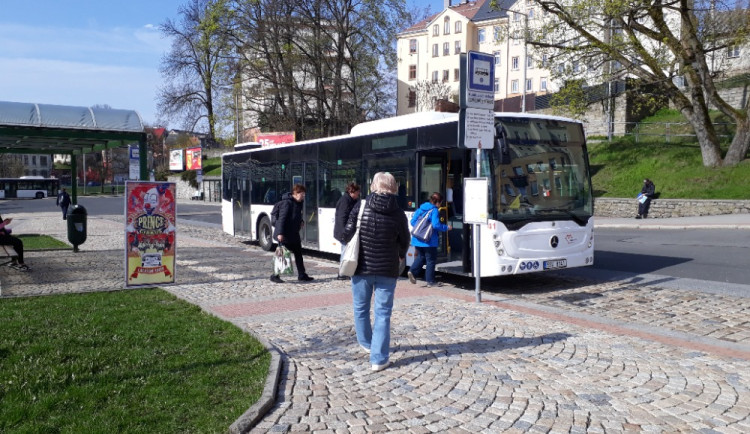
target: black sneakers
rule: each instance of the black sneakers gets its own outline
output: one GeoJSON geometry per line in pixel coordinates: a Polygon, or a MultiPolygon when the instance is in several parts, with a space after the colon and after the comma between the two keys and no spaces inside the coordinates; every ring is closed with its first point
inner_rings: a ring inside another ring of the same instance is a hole
{"type": "Polygon", "coordinates": [[[284,283],[284,281],[277,275],[272,275],[269,280],[275,283],[284,283]]]}
{"type": "Polygon", "coordinates": [[[298,278],[299,281],[310,281],[314,280],[314,278],[306,274],[302,275],[301,274],[298,278]]]}
{"type": "Polygon", "coordinates": [[[350,280],[350,277],[346,276],[338,275],[337,278],[337,280],[350,280]]]}

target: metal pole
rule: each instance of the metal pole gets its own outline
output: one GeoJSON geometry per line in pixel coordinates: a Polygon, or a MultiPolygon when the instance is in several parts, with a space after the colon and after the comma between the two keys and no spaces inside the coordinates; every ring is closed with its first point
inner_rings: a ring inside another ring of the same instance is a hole
{"type": "Polygon", "coordinates": [[[525,14],[523,14],[524,18],[524,56],[523,63],[524,61],[523,76],[523,80],[522,84],[523,88],[522,95],[522,113],[526,113],[526,96],[527,82],[526,84],[527,76],[527,65],[528,61],[527,54],[527,44],[528,22],[528,16],[525,14]]]}
{"type": "MultiPolygon", "coordinates": [[[[480,225],[476,223],[473,226],[473,255],[475,283],[475,288],[476,302],[481,302],[481,292],[480,253],[480,225]]],[[[481,163],[481,149],[476,149],[476,172],[475,177],[480,177],[481,163]]]]}

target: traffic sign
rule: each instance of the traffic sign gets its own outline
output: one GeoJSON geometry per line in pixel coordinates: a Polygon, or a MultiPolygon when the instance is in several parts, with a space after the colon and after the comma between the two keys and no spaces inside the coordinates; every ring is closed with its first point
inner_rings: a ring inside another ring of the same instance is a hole
{"type": "Polygon", "coordinates": [[[466,101],[466,107],[494,110],[494,80],[495,74],[494,61],[494,57],[490,54],[473,51],[469,51],[467,58],[466,101]]]}

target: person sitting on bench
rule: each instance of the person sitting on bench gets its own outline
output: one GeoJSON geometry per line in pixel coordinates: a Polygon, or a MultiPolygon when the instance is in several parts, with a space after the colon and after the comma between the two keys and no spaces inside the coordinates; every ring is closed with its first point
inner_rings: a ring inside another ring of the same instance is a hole
{"type": "Polygon", "coordinates": [[[11,229],[6,227],[12,222],[11,218],[2,219],[0,216],[0,245],[11,245],[18,255],[9,265],[14,268],[21,271],[30,271],[30,268],[24,263],[23,254],[23,241],[17,237],[10,235],[11,229]]]}

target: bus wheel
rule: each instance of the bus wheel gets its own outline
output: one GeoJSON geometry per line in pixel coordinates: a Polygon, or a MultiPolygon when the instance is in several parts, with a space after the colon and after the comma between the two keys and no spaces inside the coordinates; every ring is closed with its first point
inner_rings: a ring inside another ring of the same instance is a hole
{"type": "Polygon", "coordinates": [[[37,198],[35,199],[40,199],[44,198],[44,194],[40,192],[37,192],[35,196],[37,198]]]}
{"type": "Polygon", "coordinates": [[[274,249],[274,244],[272,239],[273,235],[273,229],[270,223],[270,219],[267,217],[263,217],[259,223],[258,232],[258,241],[261,248],[266,251],[270,251],[274,249]]]}

